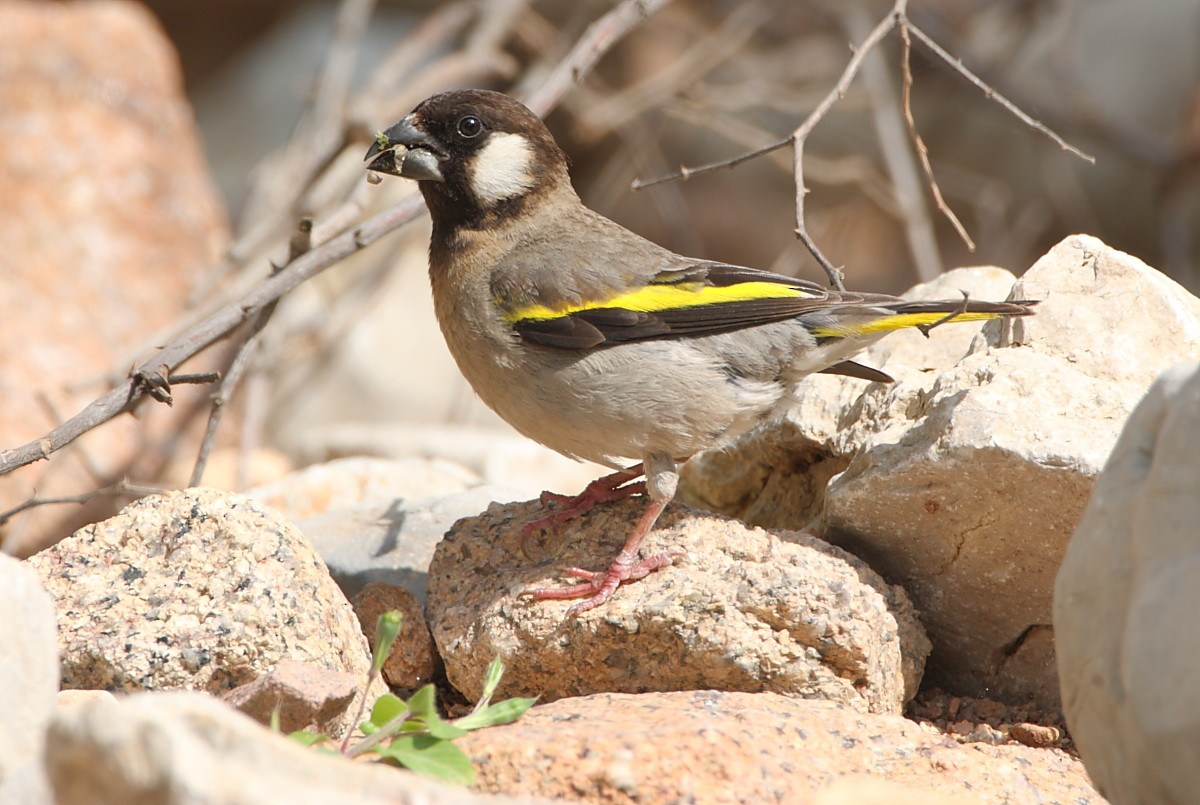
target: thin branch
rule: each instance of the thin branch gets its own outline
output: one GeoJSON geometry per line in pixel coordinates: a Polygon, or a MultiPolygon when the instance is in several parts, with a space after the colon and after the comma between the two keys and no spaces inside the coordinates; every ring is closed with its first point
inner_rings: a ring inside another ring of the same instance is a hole
{"type": "Polygon", "coordinates": [[[686,181],[692,177],[724,168],[731,168],[741,164],[781,149],[790,144],[794,138],[790,135],[782,139],[731,158],[692,167],[680,166],[677,172],[648,180],[635,179],[631,185],[631,190],[638,190],[669,182],[682,180],[686,181]]]}
{"type": "Polygon", "coordinates": [[[804,200],[808,191],[803,179],[803,153],[806,139],[835,103],[845,96],[864,59],[903,18],[908,0],[897,0],[891,11],[875,27],[854,51],[835,87],[823,98],[805,120],[792,132],[793,150],[793,168],[796,191],[795,211],[796,223],[795,233],[813,255],[826,273],[832,287],[838,290],[845,290],[841,271],[832,265],[819,249],[807,230],[804,211],[804,200]]]}
{"type": "Polygon", "coordinates": [[[140,497],[165,491],[163,488],[129,483],[125,479],[104,487],[77,495],[53,497],[40,497],[35,494],[20,504],[0,513],[0,527],[13,517],[27,510],[48,505],[73,504],[84,504],[103,497],[128,495],[140,497]]]}
{"type": "Polygon", "coordinates": [[[962,60],[954,57],[905,17],[903,22],[910,32],[937,56],[982,91],[985,96],[999,104],[1027,125],[1042,133],[1053,141],[1063,150],[1073,154],[1094,165],[1096,161],[1095,157],[1066,142],[1063,138],[1043,124],[1030,116],[963,65],[962,60]]]}
{"type": "Polygon", "coordinates": [[[647,18],[666,6],[671,0],[624,0],[620,4],[590,25],[568,54],[549,74],[538,89],[531,93],[525,101],[526,105],[537,114],[543,117],[551,111],[571,86],[581,80],[615,44],[647,18]]]}
{"type": "Polygon", "coordinates": [[[280,231],[294,212],[294,202],[311,181],[339,151],[343,140],[343,121],[360,42],[377,0],[343,0],[339,8],[326,58],[316,79],[311,101],[303,112],[291,138],[278,150],[262,161],[255,170],[236,230],[236,236],[225,257],[214,265],[193,288],[188,301],[193,304],[208,294],[228,271],[242,267],[280,231]]]}
{"type": "Polygon", "coordinates": [[[934,176],[927,147],[917,128],[911,106],[911,93],[914,82],[911,67],[911,40],[908,25],[901,25],[899,30],[902,44],[901,66],[902,70],[902,105],[905,124],[921,164],[936,205],[953,227],[971,252],[976,251],[976,245],[957,216],[945,201],[939,185],[934,176]]]}
{"type": "MultiPolygon", "coordinates": [[[[276,309],[279,300],[274,300],[263,306],[257,313],[248,333],[233,358],[218,391],[211,398],[211,408],[205,431],[188,486],[196,488],[201,482],[223,413],[258,346],[259,336],[276,309]]],[[[289,261],[293,262],[303,254],[311,250],[313,228],[311,219],[301,219],[289,244],[289,261]]],[[[278,274],[281,269],[277,266],[272,266],[272,276],[278,274]]]]}
{"type": "Polygon", "coordinates": [[[146,391],[144,384],[164,366],[172,369],[226,336],[265,306],[275,301],[302,283],[419,215],[424,208],[418,196],[411,196],[395,206],[369,219],[353,230],[343,233],[291,263],[278,273],[262,282],[239,300],[223,307],[179,335],[138,366],[129,378],[85,407],[82,411],[42,437],[16,448],[0,451],[0,475],[45,458],[84,433],[131,409],[146,391]]]}
{"type": "MultiPolygon", "coordinates": [[[[932,217],[926,201],[919,170],[906,134],[903,111],[895,96],[893,79],[888,63],[880,53],[872,53],[864,60],[862,75],[883,163],[890,178],[893,192],[901,211],[900,220],[919,281],[926,282],[936,278],[943,269],[932,217]]],[[[852,39],[863,37],[869,32],[870,20],[861,3],[843,4],[842,22],[852,39]]]]}

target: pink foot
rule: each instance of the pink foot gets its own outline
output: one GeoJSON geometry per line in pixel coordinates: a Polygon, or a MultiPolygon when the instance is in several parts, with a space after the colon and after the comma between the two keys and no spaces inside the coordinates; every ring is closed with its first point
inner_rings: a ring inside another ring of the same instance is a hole
{"type": "Polygon", "coordinates": [[[684,555],[683,551],[669,551],[646,558],[635,563],[625,559],[622,552],[606,572],[591,571],[576,567],[564,568],[565,574],[586,580],[582,583],[563,588],[536,588],[523,591],[520,595],[532,597],[536,600],[568,600],[578,598],[586,599],[571,607],[565,615],[570,618],[599,606],[608,600],[622,583],[642,579],[650,573],[671,563],[677,557],[684,555]]]}
{"type": "Polygon", "coordinates": [[[525,534],[558,525],[587,513],[598,504],[618,501],[637,494],[645,494],[646,486],[644,481],[629,483],[642,475],[642,464],[605,476],[590,483],[578,496],[568,496],[546,491],[541,494],[540,500],[544,508],[549,509],[552,504],[559,504],[545,516],[528,522],[524,527],[525,534]]]}

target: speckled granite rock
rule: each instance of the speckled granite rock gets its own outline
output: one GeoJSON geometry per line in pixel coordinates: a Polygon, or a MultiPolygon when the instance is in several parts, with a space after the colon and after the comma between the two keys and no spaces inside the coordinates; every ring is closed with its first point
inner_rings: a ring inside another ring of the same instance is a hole
{"type": "Polygon", "coordinates": [[[536,706],[514,725],[472,733],[460,743],[475,760],[481,790],[566,798],[595,803],[653,805],[686,802],[802,805],[819,802],[890,805],[904,799],[819,800],[828,786],[887,780],[886,792],[917,788],[927,797],[908,802],[1007,805],[1014,803],[1070,803],[1074,805],[1103,805],[1104,801],[1091,787],[1081,764],[1061,751],[1017,746],[960,745],[949,738],[897,716],[864,714],[831,702],[800,700],[768,693],[699,691],[632,695],[600,694],[536,706]]]}
{"type": "Polygon", "coordinates": [[[494,501],[510,501],[519,497],[511,489],[481,484],[472,472],[450,461],[412,458],[394,460],[355,456],[308,467],[268,486],[248,492],[248,496],[273,506],[296,524],[322,557],[335,580],[349,598],[357,595],[366,585],[377,582],[407,588],[422,603],[425,595],[427,569],[437,543],[458,518],[477,514],[494,501]]]}
{"type": "Polygon", "coordinates": [[[640,692],[708,688],[775,692],[840,701],[863,710],[897,713],[915,692],[929,644],[905,595],[845,552],[800,533],[772,535],[727,519],[671,506],[642,545],[646,555],[670,549],[684,549],[688,556],[638,581],[624,585],[601,607],[564,621],[569,602],[532,600],[516,597],[525,586],[555,585],[560,566],[606,567],[645,506],[639,499],[601,506],[561,528],[559,534],[526,540],[521,526],[541,511],[537,503],[494,506],[481,516],[459,521],[439,546],[431,567],[427,613],[451,682],[470,699],[478,697],[487,664],[498,654],[508,666],[500,695],[540,696],[544,701],[602,691],[640,692]]]}
{"type": "Polygon", "coordinates": [[[192,489],[141,499],[111,519],[88,527],[28,560],[56,602],[64,687],[124,690],[198,689],[217,693],[254,680],[287,656],[366,678],[370,653],[350,606],[313,550],[294,527],[271,511],[241,496],[205,489],[192,489]]]}

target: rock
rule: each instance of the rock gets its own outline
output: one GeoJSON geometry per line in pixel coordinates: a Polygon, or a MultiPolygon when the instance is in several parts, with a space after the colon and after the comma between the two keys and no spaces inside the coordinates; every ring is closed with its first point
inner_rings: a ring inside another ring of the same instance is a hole
{"type": "Polygon", "coordinates": [[[813,805],[965,805],[979,803],[977,798],[965,793],[932,793],[917,785],[906,785],[859,775],[854,775],[836,781],[818,791],[811,801],[813,805]]]}
{"type": "Polygon", "coordinates": [[[398,499],[422,499],[450,495],[478,485],[479,479],[474,473],[453,462],[434,459],[385,459],[364,457],[338,459],[309,466],[290,474],[271,484],[250,490],[246,495],[274,509],[292,522],[300,522],[340,508],[391,504],[398,499]]]}
{"type": "Polygon", "coordinates": [[[776,692],[835,700],[865,711],[898,712],[915,691],[929,645],[905,595],[848,554],[801,533],[775,535],[722,518],[670,507],[642,545],[646,555],[670,549],[686,550],[687,556],[637,582],[624,585],[604,606],[565,620],[569,602],[535,601],[516,597],[524,587],[563,584],[559,567],[607,567],[645,506],[634,499],[599,507],[540,544],[524,538],[523,524],[542,512],[538,503],[491,507],[483,516],[459,521],[438,547],[431,567],[427,614],[450,680],[470,701],[479,697],[487,664],[499,655],[508,667],[498,696],[540,696],[542,701],[603,691],[639,692],[707,688],[776,692]]]}
{"type": "Polygon", "coordinates": [[[1194,803],[1200,782],[1200,687],[1196,677],[1200,659],[1200,637],[1192,621],[1200,607],[1200,542],[1196,541],[1200,510],[1200,363],[1174,367],[1159,378],[1129,419],[1097,483],[1082,520],[1070,542],[1055,584],[1054,617],[1058,664],[1067,721],[1081,755],[1098,788],[1116,803],[1194,803]]]}
{"type": "Polygon", "coordinates": [[[66,689],[59,691],[57,698],[57,710],[59,711],[87,705],[97,700],[102,700],[115,703],[116,698],[110,691],[101,690],[66,689]]]}
{"type": "Polygon", "coordinates": [[[906,800],[834,799],[834,794],[855,785],[867,793],[885,780],[889,791],[918,788],[926,797],[907,801],[969,803],[1053,802],[1102,805],[1103,799],[1091,788],[1081,764],[1060,750],[1037,750],[1017,745],[962,745],[897,716],[865,714],[832,702],[801,700],[768,693],[695,691],[633,695],[601,694],[537,705],[512,725],[472,733],[460,743],[475,761],[481,790],[609,803],[719,802],[724,803],[897,802],[906,800]]]}
{"type": "Polygon", "coordinates": [[[254,805],[277,802],[305,805],[332,802],[359,805],[394,803],[402,805],[514,805],[531,800],[484,797],[453,786],[434,782],[383,764],[350,762],[302,747],[206,695],[195,693],[142,693],[113,703],[100,701],[59,714],[51,727],[46,766],[58,805],[120,805],[133,802],[151,802],[166,805],[254,805]]]}
{"type": "Polygon", "coordinates": [[[382,668],[382,674],[389,687],[411,692],[433,680],[442,665],[420,603],[412,593],[401,587],[375,582],[366,585],[351,602],[368,642],[373,645],[377,620],[385,612],[395,610],[401,612],[402,618],[401,630],[382,668]]]}
{"type": "Polygon", "coordinates": [[[18,560],[0,553],[0,647],[0,706],[4,727],[0,732],[0,781],[4,780],[22,767],[35,761],[42,749],[44,732],[55,710],[59,675],[59,664],[53,605],[35,573],[18,560]]]}
{"type": "Polygon", "coordinates": [[[283,659],[264,676],[226,692],[221,698],[226,703],[264,725],[270,725],[277,712],[280,731],[286,734],[300,729],[339,737],[348,718],[353,718],[354,714],[346,712],[354,700],[359,687],[366,681],[343,672],[334,671],[309,663],[283,659]]]}
{"type": "Polygon", "coordinates": [[[191,478],[196,459],[195,453],[180,453],[174,456],[165,474],[166,485],[173,489],[194,485],[242,493],[251,488],[263,487],[276,482],[296,470],[294,462],[280,450],[270,447],[258,447],[246,450],[239,446],[213,449],[210,453],[200,483],[192,485],[191,478]]]}
{"type": "Polygon", "coordinates": [[[979,741],[994,743],[1001,739],[1041,748],[1052,747],[1072,751],[1073,745],[1065,730],[1065,724],[1060,711],[1047,712],[1032,701],[1014,705],[988,699],[957,697],[935,688],[924,688],[905,710],[906,717],[928,725],[964,743],[979,741]]]}
{"type": "Polygon", "coordinates": [[[436,544],[456,520],[482,512],[493,500],[512,501],[517,494],[506,488],[479,484],[473,473],[449,461],[419,459],[397,460],[356,458],[338,460],[310,467],[265,488],[251,491],[250,496],[276,507],[297,524],[322,557],[335,580],[349,598],[358,594],[367,583],[378,582],[404,587],[424,601],[427,571],[436,544]]]}
{"type": "Polygon", "coordinates": [[[24,764],[11,774],[0,778],[0,802],[18,805],[38,805],[55,802],[50,785],[41,763],[37,762],[30,762],[24,764]]]}
{"type": "MultiPolygon", "coordinates": [[[[0,183],[0,274],[4,279],[0,318],[7,332],[21,335],[0,341],[0,450],[39,438],[58,424],[58,416],[73,414],[107,388],[107,372],[123,373],[185,315],[186,298],[194,282],[221,253],[229,236],[225,216],[205,164],[200,139],[187,101],[176,55],[150,11],[140,4],[124,2],[49,3],[5,1],[0,39],[0,183]]],[[[0,484],[0,511],[37,493],[43,497],[73,495],[95,486],[95,477],[128,478],[147,484],[157,478],[164,460],[160,439],[175,437],[170,450],[184,452],[199,442],[197,430],[179,440],[177,432],[212,390],[203,386],[176,386],[174,409],[151,402],[138,406],[138,416],[117,418],[44,462],[15,471],[0,484]]],[[[111,515],[118,505],[110,498],[79,506],[47,506],[21,513],[4,528],[3,541],[7,552],[25,556],[89,522],[111,515]]],[[[202,358],[194,371],[210,368],[202,358]]]]}
{"type": "MultiPolygon", "coordinates": [[[[56,602],[65,687],[124,691],[195,689],[218,693],[256,679],[286,657],[309,662],[365,680],[370,663],[369,652],[351,608],[312,549],[295,528],[274,513],[241,496],[204,489],[191,489],[142,499],[107,521],[88,527],[28,560],[56,602]]],[[[372,697],[385,690],[381,684],[372,689],[372,697]]]]}
{"type": "MultiPolygon", "coordinates": [[[[403,460],[412,456],[433,456],[462,465],[478,476],[482,483],[502,486],[516,491],[519,500],[535,497],[545,490],[575,494],[593,480],[611,472],[611,468],[567,458],[518,434],[489,411],[483,411],[491,425],[449,424],[406,424],[395,421],[394,407],[387,407],[384,420],[361,423],[336,422],[317,427],[315,432],[303,432],[304,443],[295,446],[299,454],[320,462],[330,456],[371,455],[403,460]]],[[[453,366],[453,385],[464,387],[460,393],[474,394],[465,387],[466,382],[453,366]]],[[[434,387],[434,383],[422,376],[422,388],[434,387]]],[[[436,331],[427,337],[441,342],[441,335],[436,331]]],[[[424,338],[420,343],[433,343],[424,338]]]]}
{"type": "MultiPolygon", "coordinates": [[[[1068,237],[1027,272],[1013,295],[1041,300],[1035,316],[1014,322],[940,327],[928,342],[918,333],[896,333],[868,352],[863,361],[898,378],[889,386],[833,377],[807,378],[799,404],[782,427],[753,434],[729,451],[688,467],[684,497],[769,528],[799,528],[811,523],[828,540],[850,550],[911,595],[934,644],[926,682],[958,693],[1017,702],[1033,700],[1047,710],[1060,706],[1050,614],[1053,580],[1066,545],[1125,417],[1161,368],[1200,352],[1200,301],[1149,267],[1087,236],[1068,237]],[[720,473],[744,458],[747,462],[723,489],[720,473]],[[1116,322],[1137,322],[1137,336],[1116,322]]],[[[953,297],[962,287],[978,298],[1002,298],[995,270],[952,271],[911,295],[953,297]]]]}

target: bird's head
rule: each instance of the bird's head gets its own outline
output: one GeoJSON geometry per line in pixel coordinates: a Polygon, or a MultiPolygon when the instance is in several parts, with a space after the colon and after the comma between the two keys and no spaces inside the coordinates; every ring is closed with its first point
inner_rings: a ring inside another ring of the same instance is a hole
{"type": "Polygon", "coordinates": [[[562,188],[570,189],[566,158],[541,120],[524,105],[503,93],[481,90],[459,90],[437,94],[423,101],[408,115],[378,136],[366,156],[368,170],[418,180],[436,225],[479,227],[515,214],[562,188]]]}

